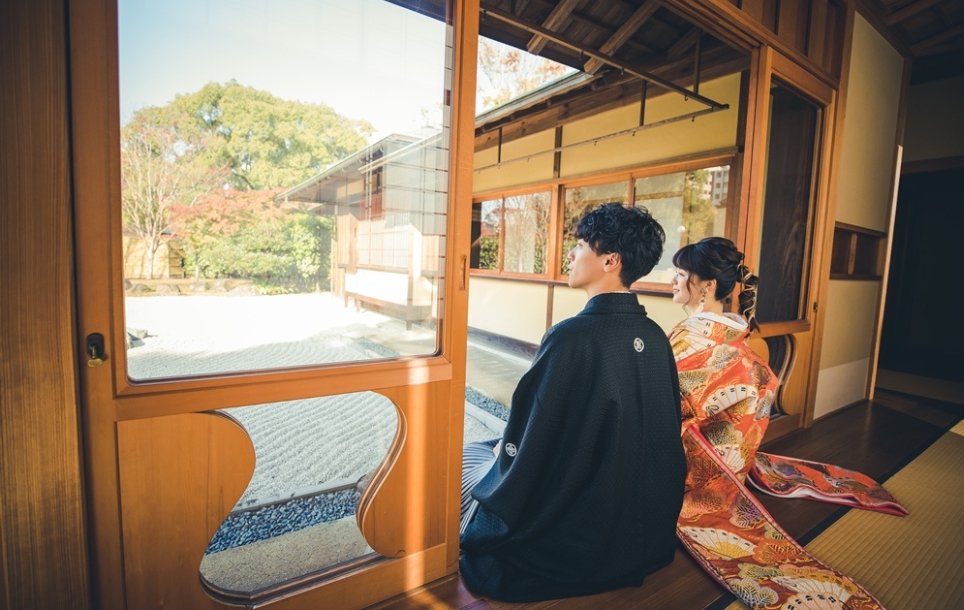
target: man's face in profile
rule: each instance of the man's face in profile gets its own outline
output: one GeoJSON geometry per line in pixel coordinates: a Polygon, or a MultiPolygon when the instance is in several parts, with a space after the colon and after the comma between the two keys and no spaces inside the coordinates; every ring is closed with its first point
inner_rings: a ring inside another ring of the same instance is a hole
{"type": "Polygon", "coordinates": [[[588,243],[580,238],[568,254],[569,266],[569,276],[568,283],[570,287],[583,289],[601,279],[604,274],[604,268],[608,255],[601,255],[594,252],[588,243]]]}

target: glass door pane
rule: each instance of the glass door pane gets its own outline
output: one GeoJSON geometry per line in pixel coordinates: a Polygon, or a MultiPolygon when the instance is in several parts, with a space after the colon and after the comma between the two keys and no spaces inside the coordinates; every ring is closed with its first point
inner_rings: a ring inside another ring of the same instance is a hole
{"type": "Polygon", "coordinates": [[[447,35],[444,6],[427,9],[385,0],[256,2],[119,0],[120,101],[125,311],[128,340],[128,377],[139,380],[211,375],[437,353],[439,346],[436,331],[444,256],[449,161],[447,35]]]}
{"type": "Polygon", "coordinates": [[[810,235],[815,183],[816,140],[822,113],[820,107],[775,80],[770,95],[770,122],[763,208],[763,216],[758,275],[760,279],[756,315],[760,323],[791,321],[807,318],[804,304],[807,298],[808,264],[811,246],[810,235]]]}

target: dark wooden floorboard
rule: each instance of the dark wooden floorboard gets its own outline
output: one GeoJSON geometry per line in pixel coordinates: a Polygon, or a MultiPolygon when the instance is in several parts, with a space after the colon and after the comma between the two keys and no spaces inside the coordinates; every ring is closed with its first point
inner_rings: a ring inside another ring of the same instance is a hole
{"type": "MultiPolygon", "coordinates": [[[[818,420],[811,428],[798,430],[764,445],[763,450],[771,453],[835,464],[858,471],[880,480],[890,476],[919,454],[964,416],[964,409],[960,405],[878,390],[874,401],[864,401],[818,420]]],[[[451,575],[412,592],[374,606],[371,610],[459,609],[464,610],[694,610],[724,608],[732,597],[705,573],[680,547],[672,564],[648,577],[640,588],[626,588],[598,595],[526,604],[510,604],[472,595],[457,575],[451,575]]],[[[805,544],[846,512],[846,508],[828,504],[803,500],[786,500],[758,494],[759,499],[787,532],[805,544]]]]}

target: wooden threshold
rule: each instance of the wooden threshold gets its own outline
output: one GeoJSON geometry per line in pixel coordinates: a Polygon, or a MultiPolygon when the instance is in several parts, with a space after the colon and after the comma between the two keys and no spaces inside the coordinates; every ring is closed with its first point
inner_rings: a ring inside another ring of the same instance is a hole
{"type": "MultiPolygon", "coordinates": [[[[882,482],[912,460],[964,416],[964,406],[879,390],[874,401],[865,400],[820,419],[807,429],[800,429],[764,444],[763,449],[771,453],[832,463],[857,470],[882,482]]],[[[455,609],[460,610],[510,610],[524,608],[528,610],[601,610],[615,608],[622,610],[701,610],[725,608],[734,598],[707,575],[682,549],[678,548],[673,563],[648,577],[641,587],[622,589],[592,596],[522,604],[500,602],[472,594],[457,574],[447,576],[420,588],[373,606],[369,610],[455,609]]],[[[822,532],[850,509],[844,507],[811,501],[782,499],[759,494],[761,502],[790,534],[805,544],[822,532]]]]}

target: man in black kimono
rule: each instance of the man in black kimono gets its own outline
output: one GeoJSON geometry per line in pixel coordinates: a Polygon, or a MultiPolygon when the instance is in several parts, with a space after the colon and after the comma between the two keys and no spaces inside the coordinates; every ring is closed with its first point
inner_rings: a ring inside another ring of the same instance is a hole
{"type": "Polygon", "coordinates": [[[532,365],[515,390],[503,440],[467,445],[465,468],[474,467],[470,454],[488,453],[487,463],[473,462],[477,471],[486,473],[471,490],[470,473],[463,472],[463,513],[460,571],[470,590],[503,601],[522,602],[591,594],[626,586],[640,586],[644,576],[672,562],[676,545],[675,528],[682,501],[686,466],[680,438],[680,396],[675,360],[664,332],[647,314],[627,287],[651,271],[661,255],[665,236],[661,227],[646,211],[607,203],[584,216],[576,229],[577,244],[569,254],[569,286],[585,289],[590,300],[582,312],[548,329],[532,365]]]}

